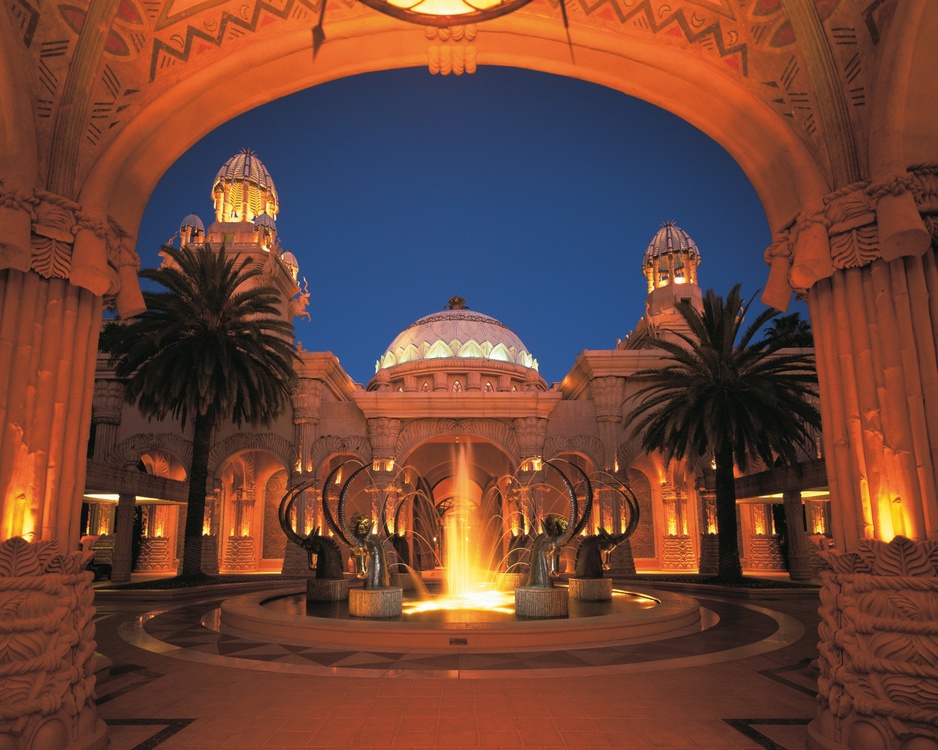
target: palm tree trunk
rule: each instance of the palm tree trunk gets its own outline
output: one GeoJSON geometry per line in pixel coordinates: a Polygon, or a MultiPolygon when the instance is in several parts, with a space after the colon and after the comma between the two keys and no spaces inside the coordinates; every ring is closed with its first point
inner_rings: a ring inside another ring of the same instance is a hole
{"type": "Polygon", "coordinates": [[[734,466],[732,447],[723,447],[716,452],[715,484],[718,532],[718,577],[727,580],[737,580],[742,578],[742,574],[737,539],[737,523],[734,466]]]}
{"type": "Polygon", "coordinates": [[[195,415],[192,458],[190,467],[182,571],[183,577],[194,577],[202,574],[202,542],[209,455],[214,418],[214,409],[206,415],[195,415]]]}

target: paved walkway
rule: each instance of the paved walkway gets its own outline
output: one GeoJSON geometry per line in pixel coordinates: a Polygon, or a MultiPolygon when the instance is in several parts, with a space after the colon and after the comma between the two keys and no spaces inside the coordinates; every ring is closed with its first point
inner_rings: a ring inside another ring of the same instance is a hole
{"type": "Polygon", "coordinates": [[[207,588],[201,598],[181,601],[131,599],[121,594],[98,594],[97,648],[114,663],[98,685],[99,714],[110,726],[111,750],[142,750],[180,748],[429,748],[662,748],[799,750],[804,747],[805,725],[814,716],[814,672],[809,663],[816,655],[817,594],[812,592],[749,600],[697,594],[711,626],[701,632],[636,644],[579,649],[492,654],[364,652],[275,643],[217,632],[218,592],[207,588]]]}

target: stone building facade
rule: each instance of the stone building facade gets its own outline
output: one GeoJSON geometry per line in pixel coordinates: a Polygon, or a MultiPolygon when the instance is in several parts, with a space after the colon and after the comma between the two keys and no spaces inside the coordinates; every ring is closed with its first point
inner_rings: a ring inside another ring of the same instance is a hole
{"type": "MultiPolygon", "coordinates": [[[[631,336],[607,350],[584,350],[561,382],[549,384],[538,373],[538,362],[511,328],[454,297],[443,310],[426,315],[395,336],[377,361],[375,376],[366,384],[355,383],[331,353],[301,351],[291,408],[271,427],[262,430],[225,425],[217,432],[211,458],[205,523],[207,571],[231,572],[296,570],[297,563],[278,524],[277,507],[290,485],[311,475],[321,482],[343,461],[366,463],[387,474],[407,466],[428,480],[435,505],[445,504],[455,490],[456,450],[469,451],[471,495],[480,506],[499,509],[500,532],[505,540],[527,521],[506,511],[512,502],[502,486],[506,476],[535,477],[524,468],[531,458],[571,460],[593,477],[598,490],[591,528],[620,533],[627,522],[627,510],[614,486],[624,481],[638,497],[642,517],[636,534],[615,554],[618,571],[694,571],[711,566],[715,519],[705,466],[665,461],[643,452],[629,429],[630,399],[636,388],[629,376],[657,364],[661,353],[634,345],[645,333],[680,329],[683,323],[674,306],[680,301],[702,304],[697,272],[701,253],[692,239],[673,222],[663,223],[638,263],[648,288],[646,313],[631,336]]],[[[96,372],[92,419],[93,441],[82,533],[96,537],[101,561],[112,563],[118,581],[130,576],[127,539],[115,547],[122,511],[126,517],[139,502],[137,572],[174,574],[181,553],[182,489],[191,450],[187,434],[175,422],[148,422],[121,400],[121,387],[102,357],[96,372]],[[152,494],[143,482],[163,482],[152,494]]],[[[275,219],[280,203],[273,180],[254,152],[244,151],[225,162],[211,185],[215,219],[207,228],[195,213],[181,221],[180,243],[222,245],[260,265],[281,293],[284,317],[304,316],[309,293],[301,288],[298,260],[279,245],[275,219]]],[[[740,504],[743,563],[758,573],[786,570],[772,506],[783,497],[764,488],[740,504]]],[[[816,522],[808,531],[823,536],[828,530],[826,480],[822,473],[806,502],[816,522]]],[[[315,497],[300,512],[305,531],[325,525],[315,497]]],[[[422,551],[420,567],[441,565],[438,549],[410,540],[411,547],[422,551]]],[[[415,534],[412,508],[399,520],[415,534]]],[[[548,498],[539,512],[564,509],[548,498]]]]}

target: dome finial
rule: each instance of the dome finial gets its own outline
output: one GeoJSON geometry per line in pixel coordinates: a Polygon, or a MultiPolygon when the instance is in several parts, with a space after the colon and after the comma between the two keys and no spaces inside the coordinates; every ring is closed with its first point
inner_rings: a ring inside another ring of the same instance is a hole
{"type": "Polygon", "coordinates": [[[454,296],[449,299],[447,304],[446,309],[454,310],[467,309],[465,305],[466,301],[465,299],[459,296],[454,296]]]}

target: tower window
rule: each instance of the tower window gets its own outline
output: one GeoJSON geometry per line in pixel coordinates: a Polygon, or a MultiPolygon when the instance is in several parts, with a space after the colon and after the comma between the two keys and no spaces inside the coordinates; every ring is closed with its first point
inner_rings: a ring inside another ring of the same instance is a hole
{"type": "Polygon", "coordinates": [[[453,392],[461,392],[462,388],[461,384],[459,380],[455,380],[452,388],[453,392]]]}

